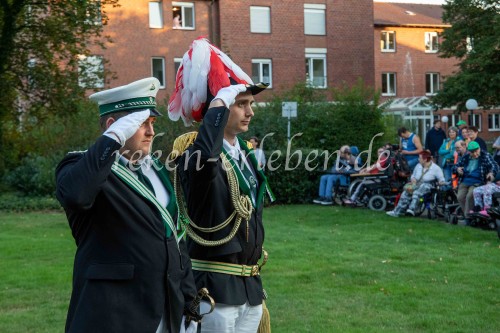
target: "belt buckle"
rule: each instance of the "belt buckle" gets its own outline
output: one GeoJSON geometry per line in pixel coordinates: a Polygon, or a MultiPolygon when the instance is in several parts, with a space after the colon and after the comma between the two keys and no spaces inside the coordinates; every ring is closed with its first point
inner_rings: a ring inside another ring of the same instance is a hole
{"type": "Polygon", "coordinates": [[[251,276],[255,276],[258,275],[259,271],[259,267],[258,265],[254,265],[253,267],[252,265],[251,274],[250,272],[251,276]]]}

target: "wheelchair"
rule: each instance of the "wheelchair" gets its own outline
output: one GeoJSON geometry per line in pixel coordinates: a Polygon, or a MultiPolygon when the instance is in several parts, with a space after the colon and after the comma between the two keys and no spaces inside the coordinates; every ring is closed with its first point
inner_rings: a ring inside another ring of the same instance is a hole
{"type": "Polygon", "coordinates": [[[427,218],[434,219],[441,217],[447,222],[454,224],[457,224],[458,218],[457,216],[461,211],[455,191],[450,187],[450,183],[448,183],[441,185],[435,182],[430,192],[424,195],[420,200],[415,210],[415,216],[421,216],[425,210],[427,213],[427,218]]]}
{"type": "Polygon", "coordinates": [[[386,174],[359,174],[351,175],[351,183],[348,189],[347,196],[350,197],[357,191],[360,186],[363,187],[359,191],[357,202],[354,206],[364,206],[375,211],[382,211],[386,210],[388,206],[394,206],[398,196],[402,189],[406,181],[395,180],[394,178],[386,174]]]}
{"type": "Polygon", "coordinates": [[[500,239],[500,192],[495,192],[497,193],[493,193],[492,207],[487,211],[490,216],[485,216],[481,214],[477,213],[470,214],[469,217],[471,220],[471,226],[475,227],[479,227],[488,230],[496,230],[500,239]]]}

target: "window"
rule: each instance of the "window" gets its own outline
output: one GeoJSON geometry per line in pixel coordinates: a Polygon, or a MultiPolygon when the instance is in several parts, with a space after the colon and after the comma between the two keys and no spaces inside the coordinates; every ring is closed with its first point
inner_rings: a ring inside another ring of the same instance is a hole
{"type": "Polygon", "coordinates": [[[79,58],[79,86],[85,88],[104,88],[104,80],[103,75],[104,71],[103,58],[100,56],[88,56],[81,55],[79,58]]]}
{"type": "Polygon", "coordinates": [[[382,73],[382,96],[396,96],[396,73],[382,73]]]}
{"type": "Polygon", "coordinates": [[[381,34],[381,51],[384,52],[395,52],[396,48],[396,39],[395,32],[393,31],[382,31],[381,34]]]}
{"type": "Polygon", "coordinates": [[[182,61],[182,58],[174,58],[174,76],[175,74],[174,81],[177,75],[178,70],[181,65],[182,61]]]}
{"type": "Polygon", "coordinates": [[[479,132],[482,131],[481,126],[481,115],[479,114],[475,114],[471,115],[469,112],[468,118],[468,122],[469,126],[473,126],[477,127],[479,132]]]}
{"type": "Polygon", "coordinates": [[[101,1],[99,0],[92,0],[87,2],[86,17],[85,24],[102,25],[101,5],[101,1]]]}
{"type": "Polygon", "coordinates": [[[149,24],[150,28],[163,28],[163,21],[162,2],[160,1],[158,2],[149,2],[149,24]]]}
{"type": "Polygon", "coordinates": [[[272,86],[272,63],[271,59],[252,59],[252,81],[255,83],[262,82],[270,84],[270,89],[272,86]]]}
{"type": "Polygon", "coordinates": [[[500,114],[489,114],[488,117],[488,126],[489,130],[500,131],[500,114]]]}
{"type": "Polygon", "coordinates": [[[156,78],[160,81],[160,88],[165,88],[165,59],[162,57],[154,57],[153,56],[151,65],[152,71],[152,76],[156,78]]]}
{"type": "Polygon", "coordinates": [[[184,2],[172,2],[173,22],[173,29],[195,29],[195,16],[194,3],[184,2]]]}
{"type": "Polygon", "coordinates": [[[253,33],[271,33],[270,16],[270,7],[250,6],[250,31],[253,33]]]}
{"type": "Polygon", "coordinates": [[[472,37],[467,37],[466,40],[466,47],[467,53],[469,53],[473,51],[474,47],[474,38],[472,37]]]}
{"type": "Polygon", "coordinates": [[[426,73],[426,95],[436,95],[439,89],[439,73],[426,73]]]}
{"type": "Polygon", "coordinates": [[[305,60],[306,82],[311,86],[317,88],[327,88],[326,63],[326,49],[318,48],[306,48],[305,60]]]}
{"type": "Polygon", "coordinates": [[[434,53],[438,52],[438,33],[436,32],[425,32],[425,52],[428,53],[434,53]]]}
{"type": "Polygon", "coordinates": [[[326,35],[326,25],[325,14],[326,6],[323,4],[304,4],[304,33],[307,35],[326,35]]]}
{"type": "Polygon", "coordinates": [[[456,124],[461,120],[462,120],[461,115],[458,115],[454,114],[452,115],[451,116],[451,125],[449,126],[453,126],[458,127],[456,124]]]}

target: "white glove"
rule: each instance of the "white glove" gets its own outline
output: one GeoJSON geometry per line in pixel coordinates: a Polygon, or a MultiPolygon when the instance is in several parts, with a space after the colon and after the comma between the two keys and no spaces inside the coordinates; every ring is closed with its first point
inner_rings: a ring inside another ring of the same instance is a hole
{"type": "Polygon", "coordinates": [[[126,116],[120,118],[113,123],[111,125],[104,133],[103,135],[107,136],[113,139],[119,143],[123,146],[128,139],[134,135],[139,128],[150,115],[150,110],[134,112],[126,116]]]}
{"type": "Polygon", "coordinates": [[[214,99],[214,100],[219,99],[224,103],[227,108],[228,108],[233,104],[234,104],[236,96],[241,93],[246,91],[247,89],[245,85],[243,84],[239,84],[237,85],[232,85],[220,89],[214,99]]]}
{"type": "Polygon", "coordinates": [[[180,330],[180,333],[196,333],[198,324],[197,322],[193,321],[190,322],[187,328],[185,328],[185,316],[182,317],[182,318],[180,330]]]}

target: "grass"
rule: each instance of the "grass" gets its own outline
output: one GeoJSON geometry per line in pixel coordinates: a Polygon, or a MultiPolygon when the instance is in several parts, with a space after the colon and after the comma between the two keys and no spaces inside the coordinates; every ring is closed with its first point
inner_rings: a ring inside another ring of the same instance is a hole
{"type": "MultiPolygon", "coordinates": [[[[299,205],[271,207],[265,210],[266,238],[265,246],[271,257],[261,273],[269,297],[267,304],[270,311],[273,332],[497,332],[500,325],[500,269],[499,265],[500,243],[494,232],[445,224],[439,221],[414,218],[391,218],[384,214],[362,209],[299,205]]],[[[63,330],[70,293],[72,263],[75,247],[63,213],[0,214],[0,332],[59,332],[63,330]]]]}

